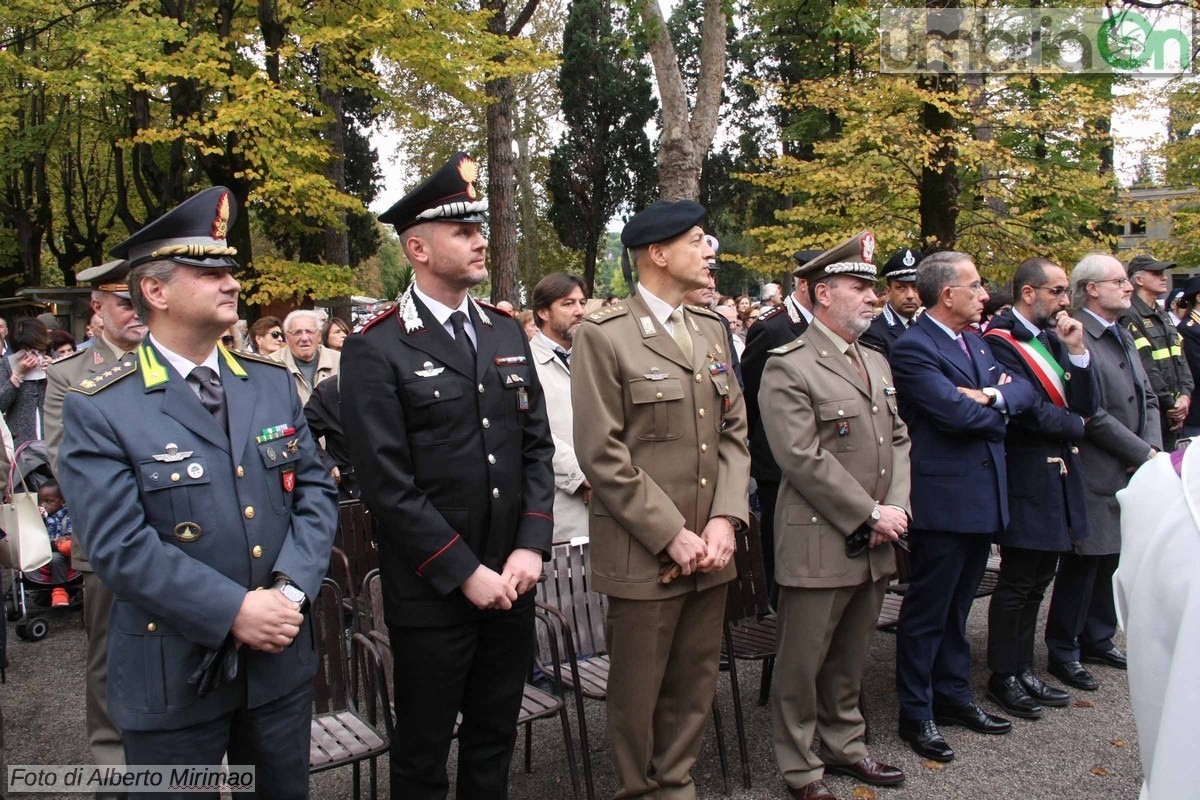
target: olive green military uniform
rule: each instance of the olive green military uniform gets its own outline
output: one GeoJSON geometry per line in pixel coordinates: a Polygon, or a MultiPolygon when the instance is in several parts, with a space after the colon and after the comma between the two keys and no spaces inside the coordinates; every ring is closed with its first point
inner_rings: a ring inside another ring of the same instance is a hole
{"type": "Polygon", "coordinates": [[[693,345],[690,359],[636,291],[628,300],[588,315],[577,334],[572,352],[572,394],[576,456],[594,491],[589,508],[593,588],[610,596],[607,633],[611,662],[608,690],[609,733],[620,786],[617,797],[695,798],[690,769],[699,751],[717,680],[726,584],[736,576],[733,561],[717,572],[680,577],[666,586],[658,580],[667,545],[684,527],[700,535],[711,518],[725,516],[747,523],[749,463],[745,409],[737,379],[732,372],[725,331],[714,312],[685,306],[681,323],[693,345]]]}

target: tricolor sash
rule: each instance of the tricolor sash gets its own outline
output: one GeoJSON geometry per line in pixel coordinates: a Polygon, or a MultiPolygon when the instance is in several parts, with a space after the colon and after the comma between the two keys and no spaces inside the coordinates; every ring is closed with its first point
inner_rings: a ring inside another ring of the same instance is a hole
{"type": "Polygon", "coordinates": [[[989,329],[984,336],[994,336],[1009,343],[1027,364],[1050,399],[1056,406],[1065,408],[1067,404],[1065,397],[1065,372],[1039,339],[1033,337],[1028,341],[1019,341],[1008,330],[996,329],[989,329]]]}

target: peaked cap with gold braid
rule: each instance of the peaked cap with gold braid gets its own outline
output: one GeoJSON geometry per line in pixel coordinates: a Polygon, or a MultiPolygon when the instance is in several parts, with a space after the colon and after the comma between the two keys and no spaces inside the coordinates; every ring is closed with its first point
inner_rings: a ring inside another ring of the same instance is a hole
{"type": "Polygon", "coordinates": [[[214,186],[190,197],[178,206],[147,225],[110,251],[110,255],[126,261],[130,269],[142,263],[154,260],[170,260],[184,265],[205,268],[235,268],[240,265],[232,258],[237,250],[227,245],[227,233],[237,219],[237,203],[229,189],[221,186],[214,186]]]}

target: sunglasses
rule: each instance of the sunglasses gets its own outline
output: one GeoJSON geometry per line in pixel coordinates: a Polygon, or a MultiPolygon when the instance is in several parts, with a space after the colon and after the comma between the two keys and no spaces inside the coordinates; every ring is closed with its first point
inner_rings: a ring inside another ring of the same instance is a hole
{"type": "Polygon", "coordinates": [[[219,338],[221,342],[225,347],[229,347],[234,344],[235,340],[234,336],[230,335],[225,335],[219,338]]]}
{"type": "Polygon", "coordinates": [[[281,341],[284,339],[284,335],[281,331],[275,330],[269,331],[269,336],[274,339],[281,341]]]}

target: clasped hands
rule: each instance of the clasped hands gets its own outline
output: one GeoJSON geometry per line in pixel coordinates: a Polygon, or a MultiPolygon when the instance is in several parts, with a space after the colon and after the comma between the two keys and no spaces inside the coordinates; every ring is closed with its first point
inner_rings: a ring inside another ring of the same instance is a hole
{"type": "Polygon", "coordinates": [[[272,589],[247,592],[231,628],[231,632],[239,646],[244,645],[256,650],[277,654],[290,645],[298,634],[303,620],[299,605],[289,600],[279,591],[272,589]]]}
{"type": "Polygon", "coordinates": [[[533,588],[542,573],[542,557],[540,552],[526,548],[517,548],[509,555],[501,574],[482,564],[460,585],[464,595],[472,604],[481,609],[492,609],[509,610],[519,596],[533,588]]]}
{"type": "Polygon", "coordinates": [[[695,573],[709,573],[719,571],[727,565],[734,552],[734,529],[732,524],[725,516],[710,518],[700,536],[684,527],[680,530],[665,548],[665,552],[678,567],[679,573],[685,576],[695,573]]]}

